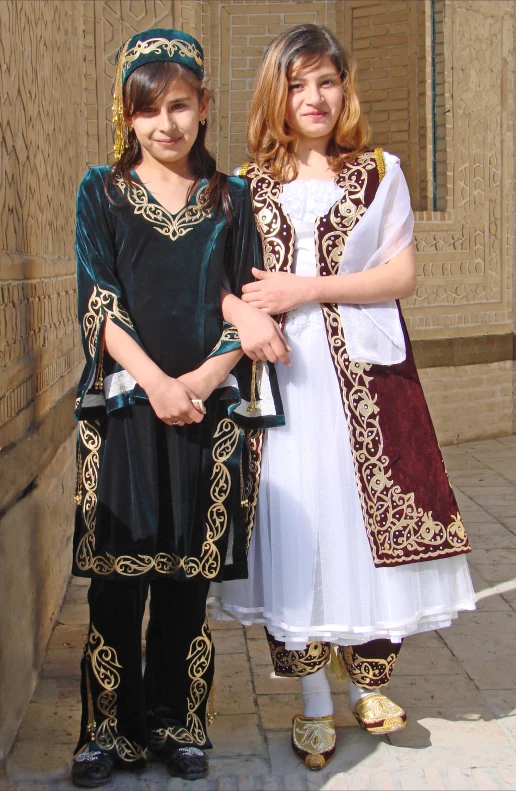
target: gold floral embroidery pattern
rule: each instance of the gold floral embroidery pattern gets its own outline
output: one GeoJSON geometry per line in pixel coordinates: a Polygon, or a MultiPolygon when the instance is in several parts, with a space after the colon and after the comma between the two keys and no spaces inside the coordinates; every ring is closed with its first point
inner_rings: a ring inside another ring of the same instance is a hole
{"type": "MultiPolygon", "coordinates": [[[[111,320],[115,318],[133,330],[133,324],[128,314],[120,304],[117,295],[113,292],[95,285],[88,303],[88,309],[83,318],[83,330],[85,339],[88,344],[89,355],[94,358],[99,338],[102,316],[107,315],[111,320]]],[[[98,355],[94,380],[95,388],[100,391],[103,386],[103,343],[98,355]]]]}
{"type": "Polygon", "coordinates": [[[185,206],[174,216],[161,205],[149,201],[149,194],[144,187],[135,183],[129,184],[120,177],[114,180],[115,185],[126,197],[134,208],[134,214],[140,214],[146,220],[152,224],[158,232],[174,241],[190,232],[194,226],[210,216],[211,211],[202,208],[203,201],[208,187],[204,185],[197,192],[195,204],[185,206]]]}
{"type": "Polygon", "coordinates": [[[321,668],[329,661],[331,645],[327,643],[314,641],[308,644],[306,650],[288,650],[283,643],[279,644],[268,634],[268,642],[275,673],[277,676],[292,677],[300,677],[316,672],[321,668]]]}
{"type": "Polygon", "coordinates": [[[255,164],[251,163],[246,172],[246,176],[250,182],[255,216],[262,243],[264,262],[265,268],[270,271],[291,271],[293,261],[294,245],[294,231],[290,220],[280,209],[280,205],[278,200],[282,187],[280,183],[275,181],[255,164]]]}
{"type": "Polygon", "coordinates": [[[156,38],[145,41],[138,41],[135,46],[127,50],[124,56],[124,70],[131,64],[141,56],[145,56],[151,53],[161,54],[166,53],[171,59],[176,52],[182,57],[187,58],[193,58],[202,69],[203,65],[203,58],[201,52],[197,49],[193,43],[188,43],[182,40],[168,40],[164,38],[156,38]]]}
{"type": "Polygon", "coordinates": [[[323,754],[335,749],[336,737],[334,722],[332,717],[311,718],[304,718],[299,716],[294,718],[292,733],[292,737],[295,745],[298,749],[311,755],[323,754]]]}
{"type": "Polygon", "coordinates": [[[359,725],[367,730],[371,733],[378,734],[390,733],[401,729],[405,727],[407,717],[405,711],[391,700],[381,693],[374,693],[361,698],[356,704],[354,713],[359,725]]]}
{"type": "Polygon", "coordinates": [[[167,736],[182,743],[203,745],[206,741],[206,735],[205,728],[197,712],[199,708],[208,695],[208,685],[203,677],[206,673],[210,665],[212,654],[212,641],[207,615],[200,636],[192,640],[187,658],[190,662],[188,674],[191,681],[188,700],[188,711],[186,721],[186,727],[173,726],[168,728],[152,729],[151,734],[151,747],[159,749],[164,746],[167,736]]]}
{"type": "Polygon", "coordinates": [[[220,569],[220,554],[215,542],[219,540],[227,528],[227,513],[224,503],[231,490],[231,480],[229,471],[225,464],[237,448],[240,432],[233,420],[224,418],[219,422],[214,437],[216,441],[212,453],[214,463],[210,493],[212,503],[208,510],[206,528],[206,539],[203,545],[200,559],[193,557],[182,557],[162,553],[156,556],[155,567],[158,572],[167,573],[175,572],[183,568],[187,578],[194,576],[199,573],[210,580],[216,577],[220,569]]]}
{"type": "Polygon", "coordinates": [[[115,691],[120,683],[119,669],[121,669],[115,649],[106,646],[102,637],[92,623],[85,657],[90,661],[91,668],[99,685],[103,688],[97,699],[97,706],[99,711],[104,717],[96,730],[95,739],[101,749],[107,751],[115,750],[119,758],[126,762],[132,762],[146,758],[146,751],[137,744],[130,741],[124,736],[118,734],[117,705],[117,696],[115,691]]]}
{"type": "MultiPolygon", "coordinates": [[[[389,459],[383,452],[383,439],[378,407],[368,388],[372,378],[367,376],[372,366],[366,363],[349,362],[338,307],[334,305],[321,305],[326,327],[332,356],[339,382],[349,430],[352,455],[365,524],[375,563],[390,565],[413,559],[422,560],[456,553],[467,548],[466,535],[460,514],[453,516],[450,524],[445,526],[415,504],[414,493],[404,494],[399,486],[394,485],[389,459]]],[[[335,274],[338,270],[339,259],[348,235],[365,212],[364,202],[368,171],[375,167],[375,156],[369,153],[362,156],[339,176],[338,184],[347,190],[342,200],[330,211],[331,221],[337,229],[324,235],[316,253],[318,273],[335,274]]],[[[323,220],[318,220],[317,230],[323,225],[323,220]]]]}
{"type": "Polygon", "coordinates": [[[231,326],[224,328],[219,340],[212,350],[209,356],[214,355],[221,347],[225,342],[234,343],[240,343],[240,340],[237,328],[232,325],[231,326]]]}
{"type": "Polygon", "coordinates": [[[377,148],[374,150],[374,154],[378,171],[379,178],[379,182],[381,182],[385,176],[386,172],[385,159],[384,154],[382,148],[377,148]]]}
{"type": "Polygon", "coordinates": [[[97,422],[79,421],[79,436],[82,446],[87,452],[82,463],[82,513],[86,532],[79,542],[76,553],[76,565],[82,571],[92,570],[99,575],[115,573],[125,576],[136,576],[146,573],[154,567],[158,573],[173,574],[183,568],[188,579],[198,574],[210,579],[216,577],[220,569],[221,559],[216,543],[220,539],[227,527],[227,513],[224,503],[231,489],[230,475],[225,463],[236,450],[240,434],[236,424],[227,417],[219,422],[214,437],[216,441],[212,453],[214,462],[210,492],[212,503],[208,509],[205,539],[200,558],[159,553],[154,558],[148,555],[124,555],[116,557],[109,554],[95,556],[95,527],[97,504],[96,494],[100,462],[99,453],[102,441],[97,422]]]}
{"type": "Polygon", "coordinates": [[[371,377],[366,376],[372,365],[350,361],[346,351],[340,316],[336,306],[322,306],[330,341],[330,348],[343,394],[342,399],[350,432],[350,441],[364,520],[375,563],[396,564],[408,558],[423,559],[454,554],[467,548],[467,538],[460,514],[455,514],[447,527],[416,506],[414,493],[403,493],[400,487],[394,485],[388,459],[383,452],[383,438],[379,417],[379,409],[368,388],[371,377]]]}
{"type": "Polygon", "coordinates": [[[395,662],[397,658],[397,653],[392,653],[385,659],[380,658],[368,659],[361,657],[356,651],[353,646],[346,646],[339,649],[342,657],[345,664],[347,673],[354,684],[366,688],[378,688],[387,685],[390,680],[395,662]]]}
{"type": "Polygon", "coordinates": [[[104,315],[117,319],[133,330],[133,325],[129,316],[125,310],[120,304],[117,296],[114,292],[101,288],[95,284],[88,303],[88,310],[85,314],[83,320],[83,329],[85,337],[88,343],[88,348],[91,358],[95,354],[101,317],[104,315]]]}
{"type": "Polygon", "coordinates": [[[206,616],[201,635],[192,642],[187,659],[191,660],[188,672],[191,680],[190,691],[190,696],[188,704],[187,726],[190,730],[197,744],[206,742],[206,736],[204,728],[197,711],[202,703],[208,696],[208,684],[203,678],[209,667],[212,654],[212,643],[207,616],[206,616]]]}
{"type": "Polygon", "coordinates": [[[323,231],[322,239],[320,245],[330,274],[337,274],[348,234],[366,211],[365,202],[365,191],[367,183],[367,171],[372,170],[377,165],[374,155],[367,153],[358,158],[356,162],[351,164],[340,173],[336,180],[336,185],[344,189],[344,195],[332,208],[328,216],[319,219],[316,225],[315,233],[317,238],[319,230],[323,231]],[[327,234],[323,232],[327,227],[331,230],[327,234]]]}

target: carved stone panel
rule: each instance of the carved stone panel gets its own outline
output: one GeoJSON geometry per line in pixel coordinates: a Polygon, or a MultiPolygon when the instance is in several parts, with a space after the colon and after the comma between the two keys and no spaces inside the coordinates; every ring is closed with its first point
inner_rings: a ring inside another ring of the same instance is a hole
{"type": "Polygon", "coordinates": [[[77,329],[74,249],[75,199],[79,179],[85,169],[85,152],[83,41],[87,33],[82,1],[58,0],[23,2],[7,0],[0,7],[1,108],[0,188],[0,447],[14,442],[76,382],[81,356],[77,329]]]}
{"type": "Polygon", "coordinates": [[[510,128],[512,112],[512,93],[508,88],[508,80],[513,77],[513,38],[514,6],[503,1],[481,2],[456,0],[445,3],[445,49],[448,111],[451,117],[451,133],[448,138],[447,159],[451,177],[448,190],[448,212],[417,212],[416,243],[418,253],[419,285],[415,297],[405,301],[405,312],[413,337],[436,337],[510,331],[512,327],[512,285],[508,263],[513,261],[512,232],[513,143],[510,128]]]}

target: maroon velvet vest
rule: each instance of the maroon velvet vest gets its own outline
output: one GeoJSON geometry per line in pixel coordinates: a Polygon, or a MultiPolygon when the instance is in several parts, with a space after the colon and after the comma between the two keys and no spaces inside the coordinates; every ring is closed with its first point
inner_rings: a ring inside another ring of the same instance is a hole
{"type": "MultiPolygon", "coordinates": [[[[334,364],[349,432],[356,479],[366,529],[375,566],[394,566],[469,553],[470,548],[455,498],[450,485],[417,372],[407,331],[400,311],[407,351],[406,361],[397,365],[385,366],[349,361],[338,306],[334,304],[322,304],[330,353],[334,364]]],[[[363,153],[337,175],[336,184],[344,189],[343,197],[315,225],[317,270],[319,276],[336,274],[348,235],[372,202],[385,169],[382,151],[363,153]]],[[[254,162],[241,170],[250,187],[258,229],[262,240],[265,268],[270,271],[292,271],[295,232],[278,199],[283,187],[254,162]]],[[[259,471],[262,439],[257,437],[255,460],[259,471]]]]}

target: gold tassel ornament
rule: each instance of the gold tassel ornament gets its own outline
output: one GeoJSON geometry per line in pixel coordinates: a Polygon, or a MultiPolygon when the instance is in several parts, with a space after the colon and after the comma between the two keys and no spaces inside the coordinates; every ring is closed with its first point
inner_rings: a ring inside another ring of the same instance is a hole
{"type": "Polygon", "coordinates": [[[258,390],[258,383],[257,378],[261,373],[261,367],[263,363],[259,360],[260,361],[253,361],[252,365],[251,384],[250,388],[251,392],[249,405],[246,411],[250,415],[258,409],[258,401],[259,397],[258,390]],[[258,368],[260,365],[260,369],[258,374],[258,368]]]}
{"type": "Polygon", "coordinates": [[[345,665],[338,647],[332,644],[331,649],[329,669],[329,673],[339,680],[346,680],[348,677],[345,665]]]}
{"type": "Polygon", "coordinates": [[[213,681],[212,684],[208,698],[208,702],[207,721],[210,726],[218,715],[218,713],[215,709],[215,686],[213,681]]]}
{"type": "Polygon", "coordinates": [[[130,42],[126,42],[119,54],[117,62],[114,87],[112,112],[113,111],[112,121],[115,125],[114,136],[114,154],[117,161],[121,158],[128,147],[128,134],[129,130],[125,122],[123,102],[123,78],[125,58],[128,44],[130,42]]]}

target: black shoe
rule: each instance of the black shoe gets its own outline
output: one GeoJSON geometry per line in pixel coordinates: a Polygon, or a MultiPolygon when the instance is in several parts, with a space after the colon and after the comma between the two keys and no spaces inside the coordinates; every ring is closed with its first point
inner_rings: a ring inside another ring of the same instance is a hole
{"type": "Polygon", "coordinates": [[[99,750],[93,743],[75,757],[72,765],[71,776],[74,785],[83,787],[94,788],[104,785],[110,780],[114,769],[115,763],[112,757],[108,754],[99,750]]]}
{"type": "Polygon", "coordinates": [[[182,747],[168,751],[166,758],[166,763],[169,774],[173,777],[178,777],[188,780],[195,780],[205,778],[208,773],[208,759],[203,750],[195,747],[182,747]]]}

